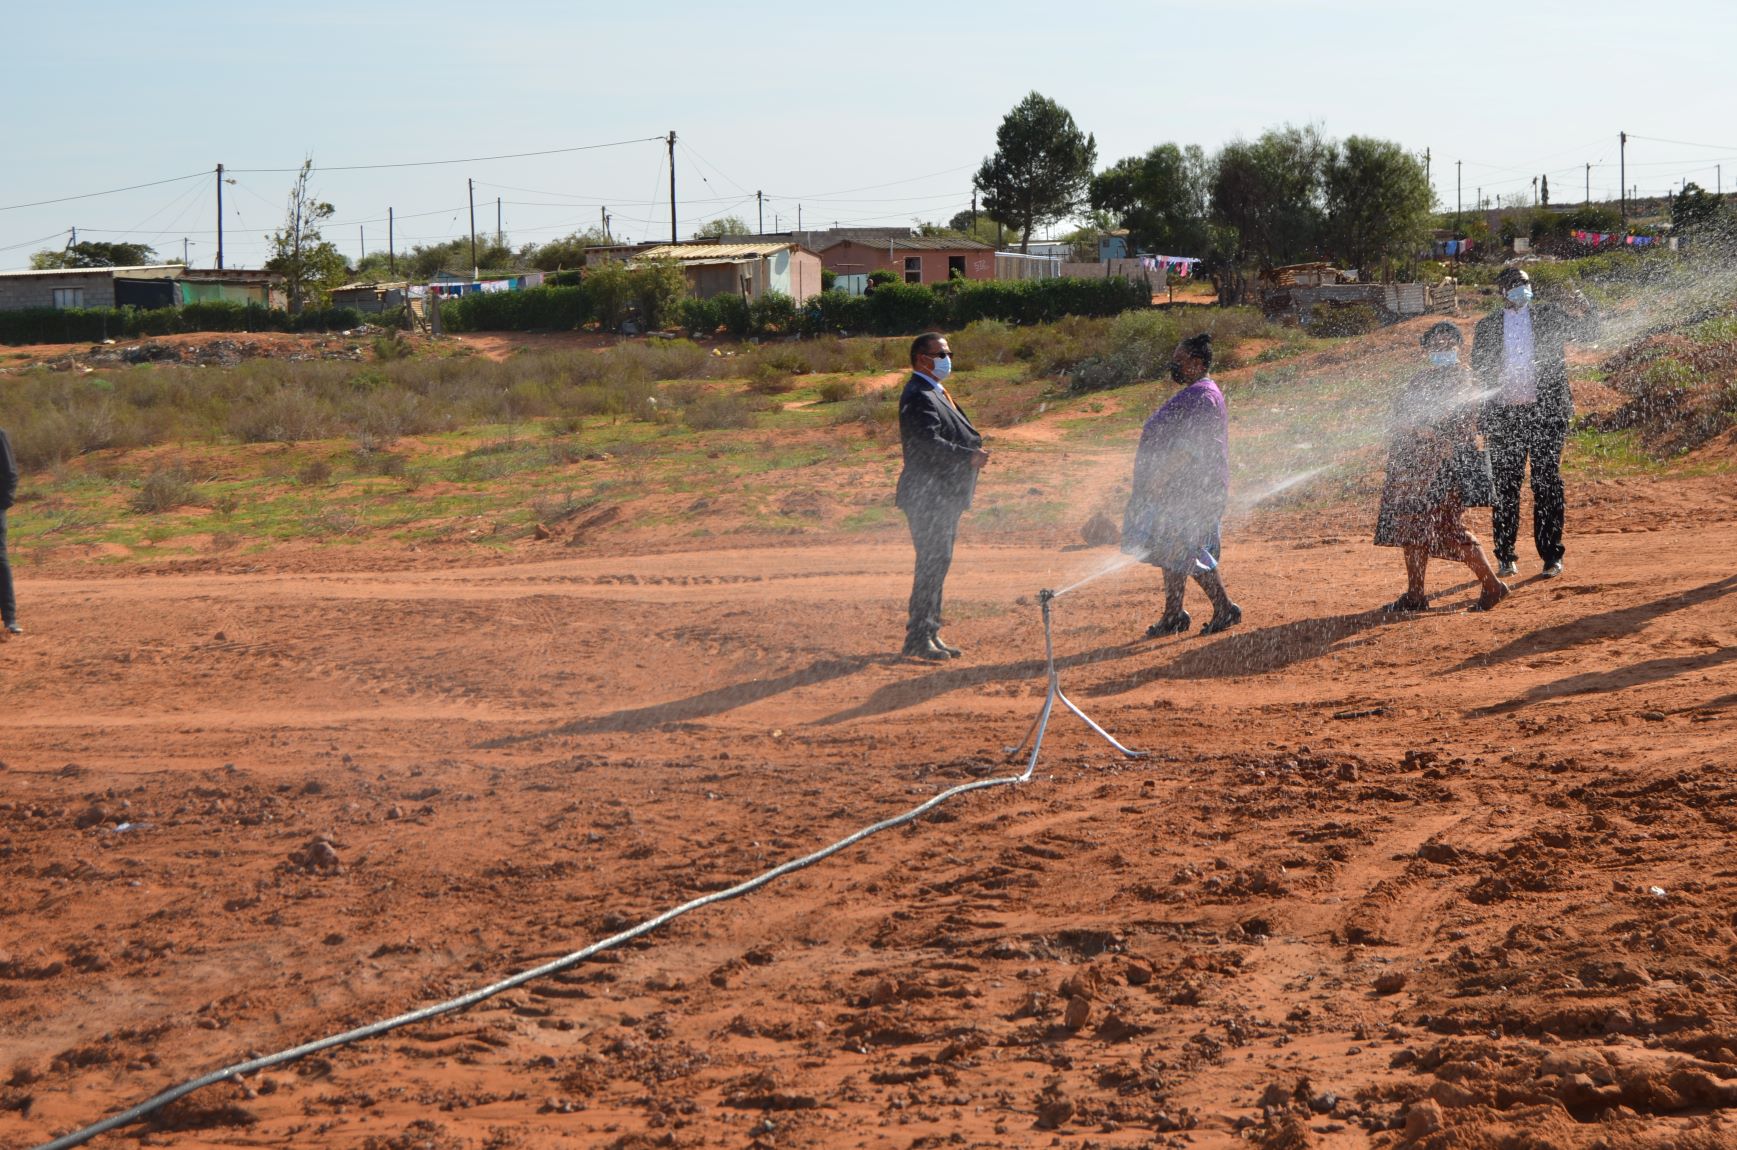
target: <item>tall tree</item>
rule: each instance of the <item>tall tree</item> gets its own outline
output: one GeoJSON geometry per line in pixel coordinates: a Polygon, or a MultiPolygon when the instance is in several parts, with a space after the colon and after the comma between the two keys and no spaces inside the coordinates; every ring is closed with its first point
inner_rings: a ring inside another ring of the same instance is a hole
{"type": "Polygon", "coordinates": [[[1240,302],[1251,270],[1266,270],[1317,255],[1324,214],[1322,200],[1325,165],[1333,149],[1313,126],[1270,129],[1254,142],[1239,140],[1226,145],[1215,159],[1211,184],[1211,216],[1214,239],[1207,266],[1218,285],[1221,304],[1240,302]]]}
{"type": "Polygon", "coordinates": [[[1133,248],[1182,255],[1203,255],[1210,243],[1207,216],[1212,173],[1211,165],[1202,149],[1194,144],[1182,148],[1171,142],[1155,147],[1142,156],[1125,158],[1094,176],[1089,187],[1092,208],[1112,212],[1129,232],[1133,248]]]}
{"type": "Polygon", "coordinates": [[[1671,204],[1671,219],[1673,232],[1686,232],[1712,221],[1718,213],[1721,202],[1720,198],[1708,192],[1694,181],[1686,183],[1680,193],[1673,198],[1671,204]]]}
{"type": "Polygon", "coordinates": [[[996,153],[984,160],[973,181],[983,198],[983,210],[992,220],[1017,229],[1021,235],[1021,252],[1027,251],[1033,230],[1067,217],[1085,200],[1096,159],[1095,138],[1080,130],[1069,111],[1034,90],[1005,116],[997,131],[996,153]]]}
{"type": "Polygon", "coordinates": [[[1547,173],[1540,177],[1540,198],[1542,206],[1547,207],[1550,205],[1550,193],[1547,173]]]}
{"type": "Polygon", "coordinates": [[[1324,193],[1326,213],[1325,246],[1336,259],[1367,274],[1379,270],[1385,279],[1387,263],[1407,259],[1426,242],[1432,223],[1433,196],[1422,161],[1395,142],[1352,135],[1327,158],[1324,171],[1324,193]]]}
{"type": "Polygon", "coordinates": [[[31,258],[31,268],[39,270],[70,268],[124,267],[150,264],[156,257],[156,251],[148,245],[137,243],[84,241],[59,251],[46,250],[35,253],[31,258]]]}
{"type": "Polygon", "coordinates": [[[320,225],[335,213],[333,204],[315,199],[308,186],[313,166],[310,156],[304,162],[291,189],[284,228],[266,237],[273,254],[265,263],[265,268],[284,277],[290,313],[299,313],[307,302],[323,303],[331,288],[342,282],[348,270],[347,262],[335,246],[321,237],[320,225]]]}

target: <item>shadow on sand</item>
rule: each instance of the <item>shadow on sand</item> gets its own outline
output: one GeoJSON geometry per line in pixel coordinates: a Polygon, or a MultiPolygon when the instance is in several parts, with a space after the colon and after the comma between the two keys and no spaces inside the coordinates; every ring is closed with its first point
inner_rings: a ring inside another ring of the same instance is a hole
{"type": "Polygon", "coordinates": [[[898,656],[876,655],[822,660],[780,676],[727,685],[671,702],[620,710],[604,715],[575,720],[537,732],[502,737],[478,744],[486,748],[502,747],[552,736],[646,731],[666,724],[710,717],[793,690],[846,677],[873,666],[900,663],[898,656]]]}
{"type": "MultiPolygon", "coordinates": [[[[1471,710],[1469,714],[1483,716],[1510,713],[1538,703],[1573,695],[1607,693],[1664,681],[1689,672],[1709,670],[1737,660],[1737,646],[1703,654],[1654,659],[1611,670],[1578,674],[1535,686],[1509,701],[1471,710]]],[[[1718,701],[1702,706],[1717,707],[1718,701]]]]}
{"type": "Polygon", "coordinates": [[[1705,604],[1737,590],[1737,575],[1644,603],[1578,618],[1529,633],[1489,653],[1473,656],[1453,667],[1446,673],[1454,673],[1546,653],[1609,636],[1632,632],[1649,622],[1665,615],[1705,604]]]}

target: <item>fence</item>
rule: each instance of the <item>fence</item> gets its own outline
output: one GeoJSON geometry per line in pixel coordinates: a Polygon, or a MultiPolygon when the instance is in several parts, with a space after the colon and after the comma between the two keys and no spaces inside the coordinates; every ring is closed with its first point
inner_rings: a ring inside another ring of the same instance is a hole
{"type": "Polygon", "coordinates": [[[995,280],[1040,280],[1062,276],[1062,260],[1058,257],[999,251],[995,253],[995,280]]]}

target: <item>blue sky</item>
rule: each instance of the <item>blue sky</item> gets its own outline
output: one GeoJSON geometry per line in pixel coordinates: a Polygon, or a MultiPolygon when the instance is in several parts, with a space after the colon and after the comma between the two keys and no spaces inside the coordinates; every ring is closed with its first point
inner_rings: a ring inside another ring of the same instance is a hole
{"type": "Polygon", "coordinates": [[[1318,124],[1329,136],[1377,135],[1429,152],[1440,203],[1453,206],[1455,161],[1463,161],[1463,196],[1529,193],[1531,176],[1547,171],[1557,202],[1580,199],[1589,162],[1595,199],[1617,191],[1617,131],[1629,131],[1629,182],[1656,194],[1686,178],[1737,185],[1736,5],[1727,0],[1677,0],[1669,6],[1470,0],[1448,6],[1397,0],[1107,0],[1062,6],[1021,1],[723,4],[670,0],[654,5],[531,2],[295,5],[167,0],[155,5],[63,0],[8,12],[0,102],[7,111],[0,209],[0,267],[15,267],[77,225],[81,239],[136,239],[208,266],[215,252],[213,177],[36,207],[11,206],[230,167],[237,182],[224,190],[226,264],[256,265],[281,218],[289,171],[311,153],[318,167],[455,159],[635,140],[629,145],[534,158],[316,174],[315,190],[338,210],[327,236],[354,258],[364,228],[369,250],[385,247],[387,207],[398,212],[398,247],[468,234],[465,179],[476,179],[478,230],[493,230],[498,196],[510,242],[542,241],[595,223],[606,204],[617,236],[667,238],[669,217],[662,134],[676,129],[681,234],[715,213],[754,219],[754,190],[767,193],[766,224],[830,224],[945,219],[968,204],[970,177],[1005,111],[1033,88],[1063,103],[1097,139],[1101,165],[1167,140],[1213,147],[1285,122],[1318,124]]]}

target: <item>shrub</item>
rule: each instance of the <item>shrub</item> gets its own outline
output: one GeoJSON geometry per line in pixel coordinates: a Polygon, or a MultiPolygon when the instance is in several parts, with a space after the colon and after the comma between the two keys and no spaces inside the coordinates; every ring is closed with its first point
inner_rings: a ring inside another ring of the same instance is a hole
{"type": "Polygon", "coordinates": [[[900,275],[888,269],[875,269],[868,273],[868,283],[876,285],[877,291],[880,286],[902,282],[900,275]]]}
{"type": "Polygon", "coordinates": [[[837,277],[837,273],[829,269],[823,269],[821,275],[822,293],[833,290],[837,277]]]}
{"type": "Polygon", "coordinates": [[[681,325],[692,335],[713,335],[721,325],[718,304],[712,299],[702,299],[690,296],[681,302],[681,325]]]}
{"type": "Polygon", "coordinates": [[[325,428],[325,417],[317,398],[301,386],[284,386],[269,394],[252,401],[239,404],[232,408],[228,422],[229,432],[244,443],[267,442],[293,443],[321,437],[325,428]]]}
{"type": "Polygon", "coordinates": [[[657,259],[629,271],[628,278],[631,298],[639,310],[641,321],[646,329],[657,330],[664,328],[678,313],[679,306],[686,293],[686,277],[682,268],[675,260],[657,259]]]}
{"type": "Polygon", "coordinates": [[[823,381],[816,387],[820,402],[830,404],[838,403],[855,397],[857,393],[857,384],[852,380],[844,378],[836,378],[823,381]]]}
{"type": "Polygon", "coordinates": [[[138,514],[156,514],[170,511],[198,502],[197,490],[182,472],[175,470],[157,470],[148,475],[140,484],[130,501],[131,510],[138,514]]]}
{"type": "Polygon", "coordinates": [[[791,333],[796,330],[798,313],[795,302],[791,297],[781,292],[769,291],[750,303],[750,315],[753,332],[758,335],[791,333]]]}
{"type": "Polygon", "coordinates": [[[697,431],[747,428],[756,424],[756,414],[753,406],[745,397],[711,393],[703,396],[683,409],[683,421],[691,428],[697,431]]]}
{"type": "Polygon", "coordinates": [[[842,291],[828,290],[809,300],[803,317],[804,330],[812,334],[832,334],[846,332],[862,332],[870,329],[872,324],[870,297],[851,295],[842,291]]]}
{"type": "Polygon", "coordinates": [[[899,283],[888,283],[878,288],[872,295],[867,297],[872,328],[878,333],[891,334],[915,333],[937,326],[942,317],[936,294],[925,286],[899,283]]]}
{"type": "Polygon", "coordinates": [[[296,471],[296,481],[298,485],[306,487],[323,486],[330,481],[333,472],[330,462],[323,458],[315,458],[307,461],[296,471]]]}
{"type": "Polygon", "coordinates": [[[738,294],[729,293],[713,297],[712,302],[717,310],[719,325],[725,328],[729,334],[739,339],[748,337],[753,332],[753,320],[750,306],[747,300],[738,294]]]}

